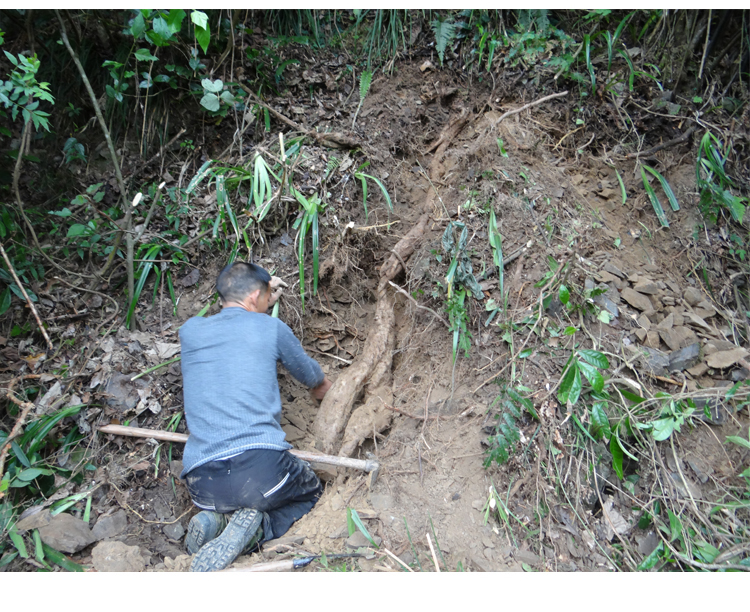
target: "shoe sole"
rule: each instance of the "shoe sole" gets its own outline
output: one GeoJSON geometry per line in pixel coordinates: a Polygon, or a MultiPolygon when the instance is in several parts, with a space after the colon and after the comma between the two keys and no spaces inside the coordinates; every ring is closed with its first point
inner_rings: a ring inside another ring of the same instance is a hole
{"type": "Polygon", "coordinates": [[[193,560],[191,567],[191,572],[205,572],[216,571],[226,568],[241,554],[256,535],[262,523],[263,514],[255,509],[242,509],[235,512],[221,535],[204,545],[199,551],[193,560]]]}
{"type": "MultiPolygon", "coordinates": [[[[210,538],[208,534],[211,526],[202,521],[195,520],[191,520],[188,525],[187,535],[185,541],[185,543],[188,553],[192,555],[197,553],[206,543],[216,537],[216,535],[210,538]]],[[[216,529],[217,534],[220,533],[225,523],[220,521],[216,529]]]]}

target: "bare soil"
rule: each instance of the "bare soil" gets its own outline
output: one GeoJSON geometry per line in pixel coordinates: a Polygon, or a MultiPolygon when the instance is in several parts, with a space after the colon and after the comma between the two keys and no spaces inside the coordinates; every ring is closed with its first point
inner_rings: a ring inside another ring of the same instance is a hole
{"type": "MultiPolygon", "coordinates": [[[[665,352],[691,343],[738,342],[732,322],[722,315],[733,298],[730,277],[734,270],[719,256],[730,244],[718,226],[700,230],[693,159],[678,147],[659,153],[661,168],[681,203],[680,212],[668,211],[671,228],[660,228],[633,160],[616,159],[629,197],[623,205],[614,163],[593,127],[574,132],[570,99],[557,99],[497,122],[501,115],[545,94],[523,88],[509,96],[509,83],[471,84],[446,70],[421,72],[416,62],[401,64],[395,77],[377,77],[357,119],[356,134],[373,166],[368,170],[386,182],[395,207],[391,214],[372,183],[367,221],[362,207],[360,184],[335,171],[329,204],[322,218],[321,281],[317,297],[308,296],[303,313],[299,299],[293,229],[282,227],[253,258],[290,283],[279,312],[334,381],[358,367],[369,338],[380,329],[374,324],[382,269],[408,231],[427,213],[422,235],[391,278],[418,302],[445,317],[439,283],[444,284],[449,257],[442,253],[440,240],[449,218],[468,224],[471,261],[487,297],[501,301],[487,233],[488,207],[495,209],[506,255],[526,247],[504,270],[509,309],[488,325],[484,303],[468,298],[472,342],[469,354],[452,359],[452,332],[435,316],[386,286],[393,313],[393,336],[387,368],[373,374],[378,356],[351,397],[354,413],[367,404],[348,446],[354,457],[375,457],[383,467],[371,489],[364,474],[342,469],[321,469],[326,489],[317,506],[283,538],[236,562],[235,568],[305,554],[347,552],[347,507],[354,508],[380,544],[413,568],[435,571],[426,535],[432,539],[442,569],[476,571],[610,571],[625,567],[623,544],[638,563],[656,546],[652,530],[638,528],[639,506],[670,476],[680,504],[720,498],[747,463],[747,454],[724,443],[725,436],[748,432],[748,409],[726,414],[720,426],[699,421],[660,446],[653,463],[626,464],[626,473],[640,476],[630,489],[610,471],[607,445],[584,447],[579,430],[553,393],[574,342],[607,353],[616,376],[639,380],[652,392],[685,393],[730,386],[730,372],[707,368],[701,376],[681,372],[653,379],[634,364],[633,348],[640,346],[638,312],[620,294],[643,278],[658,285],[649,322],[654,329],[671,314],[676,335],[644,336],[665,352]],[[582,292],[585,280],[604,278],[620,315],[607,325],[585,314],[545,313],[545,322],[527,343],[532,355],[497,375],[530,331],[516,329],[514,349],[502,338],[509,322],[520,322],[538,309],[540,289],[535,286],[549,270],[548,258],[571,264],[565,284],[582,292]],[[531,389],[539,422],[528,416],[521,422],[522,440],[506,465],[485,467],[486,443],[497,416],[498,381],[509,381],[514,369],[516,381],[531,389]],[[697,268],[705,268],[715,296],[704,294],[715,311],[697,313],[705,327],[686,316],[698,309],[685,301],[685,290],[700,287],[697,268]],[[438,175],[429,146],[462,112],[470,118],[440,152],[438,175]],[[543,334],[546,324],[579,326],[575,338],[543,334]],[[493,486],[512,515],[505,523],[489,503],[493,486]],[[607,264],[619,269],[623,277],[601,276],[607,264]],[[607,481],[597,495],[592,473],[607,481]],[[612,530],[614,516],[619,516],[628,527],[612,530]]],[[[190,565],[181,538],[194,511],[183,484],[178,480],[180,447],[173,446],[171,466],[162,447],[141,440],[99,435],[90,442],[97,464],[92,522],[121,507],[128,512],[128,529],[116,538],[138,547],[150,570],[184,571],[190,565]]],[[[155,343],[176,344],[178,327],[207,303],[224,257],[195,246],[198,281],[179,288],[176,316],[165,296],[140,305],[141,332],[120,330],[93,354],[81,392],[102,400],[106,380],[118,372],[129,377],[164,360],[146,352],[155,343]]],[[[85,419],[93,425],[113,420],[162,430],[181,408],[179,363],[142,378],[160,410],[89,409],[85,419]]],[[[320,450],[319,404],[281,369],[279,375],[287,439],[298,449],[320,450]]],[[[345,92],[321,92],[320,115],[307,121],[346,131],[351,115],[341,112],[345,92]]],[[[328,157],[345,153],[312,146],[304,171],[313,190],[328,157]]],[[[347,562],[349,570],[398,571],[393,558],[380,554],[347,562]]],[[[83,564],[92,563],[90,546],[71,558],[83,564]]],[[[82,338],[93,331],[80,322],[75,329],[82,338]]],[[[347,425],[350,409],[337,415],[347,425]]],[[[737,514],[725,520],[747,521],[737,514]]]]}

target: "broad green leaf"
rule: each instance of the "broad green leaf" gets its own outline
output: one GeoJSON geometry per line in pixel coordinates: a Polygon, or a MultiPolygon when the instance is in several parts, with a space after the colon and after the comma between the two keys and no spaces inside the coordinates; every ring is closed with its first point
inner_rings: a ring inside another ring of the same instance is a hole
{"type": "Polygon", "coordinates": [[[599,438],[603,437],[607,438],[611,437],[611,431],[608,417],[601,403],[595,403],[591,409],[591,432],[595,438],[599,438]]]}
{"type": "Polygon", "coordinates": [[[153,20],[152,25],[154,32],[165,42],[171,38],[173,34],[173,32],[168,23],[163,17],[158,17],[153,20]]]}
{"type": "Polygon", "coordinates": [[[41,475],[50,475],[53,473],[52,470],[39,468],[29,468],[19,473],[16,478],[20,480],[25,482],[29,482],[41,475]]]}
{"type": "Polygon", "coordinates": [[[204,29],[196,26],[195,31],[196,40],[203,50],[204,54],[206,54],[210,41],[210,34],[208,28],[204,29]]]}
{"type": "Polygon", "coordinates": [[[561,303],[567,306],[570,300],[570,293],[568,288],[564,285],[560,285],[558,293],[558,297],[561,303]]]}
{"type": "Polygon", "coordinates": [[[609,362],[605,355],[597,351],[589,349],[582,349],[577,352],[579,357],[588,363],[600,369],[605,369],[609,368],[609,362]]]}
{"type": "Polygon", "coordinates": [[[185,11],[181,9],[170,9],[170,11],[166,21],[169,28],[172,33],[177,33],[180,31],[184,18],[186,15],[185,11]]]}
{"type": "Polygon", "coordinates": [[[207,93],[201,98],[200,103],[206,109],[213,112],[217,112],[220,108],[220,101],[216,94],[212,93],[207,93]]]}
{"type": "Polygon", "coordinates": [[[196,26],[204,29],[208,29],[208,17],[204,12],[195,10],[191,12],[191,20],[196,26]]]}
{"type": "Polygon", "coordinates": [[[11,304],[12,300],[12,296],[11,292],[10,287],[6,287],[6,288],[0,296],[0,316],[2,316],[9,308],[11,304]]]}
{"type": "Polygon", "coordinates": [[[136,40],[141,37],[145,31],[146,27],[143,15],[139,12],[134,19],[130,29],[131,33],[136,40]]]}
{"type": "Polygon", "coordinates": [[[652,422],[653,427],[652,431],[652,435],[655,441],[664,441],[670,437],[674,430],[676,421],[671,417],[666,417],[668,418],[659,419],[652,422]]]}
{"type": "Polygon", "coordinates": [[[587,379],[595,391],[600,392],[603,390],[604,384],[604,379],[600,372],[593,366],[580,360],[578,364],[580,370],[587,379]]]}
{"type": "Polygon", "coordinates": [[[623,462],[624,454],[620,446],[616,435],[612,435],[610,439],[610,450],[612,457],[612,465],[615,472],[619,479],[623,480],[624,476],[623,467],[623,462]]]}
{"type": "Polygon", "coordinates": [[[216,93],[222,90],[224,85],[222,80],[218,79],[214,81],[210,79],[206,78],[201,80],[201,84],[205,91],[210,92],[216,93]]]}
{"type": "Polygon", "coordinates": [[[356,526],[354,522],[352,513],[352,509],[348,507],[347,510],[347,527],[349,536],[353,535],[356,530],[356,526]]]}
{"type": "Polygon", "coordinates": [[[558,398],[561,403],[573,405],[578,399],[581,389],[581,380],[577,362],[573,361],[570,364],[560,385],[558,392],[558,398]]]}
{"type": "Polygon", "coordinates": [[[138,49],[134,54],[137,60],[142,61],[156,61],[158,58],[153,55],[146,49],[138,49]]]}
{"type": "Polygon", "coordinates": [[[576,327],[572,326],[567,326],[563,332],[563,335],[572,335],[576,333],[578,331],[576,327]]]}

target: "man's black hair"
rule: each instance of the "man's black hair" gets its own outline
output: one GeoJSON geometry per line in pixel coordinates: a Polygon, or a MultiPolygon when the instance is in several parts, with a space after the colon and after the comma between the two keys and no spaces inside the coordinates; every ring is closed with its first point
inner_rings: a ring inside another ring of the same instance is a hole
{"type": "Polygon", "coordinates": [[[263,294],[268,288],[271,277],[266,270],[256,264],[241,262],[235,262],[224,267],[217,280],[216,288],[223,302],[241,302],[248,295],[259,289],[263,294]]]}

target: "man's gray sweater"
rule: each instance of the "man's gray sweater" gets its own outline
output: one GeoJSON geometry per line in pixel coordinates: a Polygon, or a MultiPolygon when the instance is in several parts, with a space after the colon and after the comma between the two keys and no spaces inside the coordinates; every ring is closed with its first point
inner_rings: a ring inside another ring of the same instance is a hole
{"type": "Polygon", "coordinates": [[[239,307],[230,307],[209,318],[192,317],[180,328],[184,403],[185,414],[190,434],[184,450],[182,478],[194,468],[210,461],[225,459],[251,449],[285,450],[291,448],[281,427],[281,403],[277,375],[277,362],[281,362],[290,374],[305,386],[316,387],[324,381],[324,375],[318,363],[307,355],[296,337],[286,324],[265,314],[249,312],[239,307]]]}

